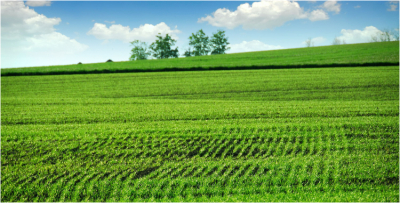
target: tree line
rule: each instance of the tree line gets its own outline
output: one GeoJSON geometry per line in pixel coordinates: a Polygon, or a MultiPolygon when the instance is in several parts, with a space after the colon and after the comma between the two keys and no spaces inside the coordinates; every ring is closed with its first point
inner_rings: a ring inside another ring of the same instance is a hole
{"type": "MultiPolygon", "coordinates": [[[[230,49],[228,39],[225,35],[225,31],[219,30],[210,37],[207,36],[201,28],[198,32],[192,34],[189,38],[189,42],[190,48],[182,55],[186,57],[208,55],[210,52],[212,55],[217,54],[225,54],[226,51],[230,49]]],[[[131,44],[133,47],[131,51],[131,55],[130,60],[144,60],[151,56],[158,59],[171,58],[178,58],[179,54],[178,47],[172,49],[176,42],[176,40],[171,38],[171,36],[167,34],[163,37],[160,33],[156,37],[156,41],[152,43],[148,46],[146,42],[143,42],[139,40],[132,41],[131,44]]]]}
{"type": "MultiPolygon", "coordinates": [[[[386,29],[375,35],[372,35],[371,38],[370,42],[384,42],[395,41],[399,41],[399,28],[393,30],[393,31],[386,29]]],[[[336,37],[335,37],[332,43],[332,45],[337,45],[346,44],[346,41],[344,40],[340,40],[340,38],[336,37]]],[[[309,39],[305,41],[306,47],[313,47],[314,45],[314,43],[310,37],[309,39]]]]}

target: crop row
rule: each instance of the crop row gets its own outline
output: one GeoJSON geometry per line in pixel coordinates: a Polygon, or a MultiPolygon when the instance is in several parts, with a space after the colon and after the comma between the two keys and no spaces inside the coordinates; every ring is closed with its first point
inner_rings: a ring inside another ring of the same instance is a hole
{"type": "Polygon", "coordinates": [[[226,101],[222,102],[206,103],[190,101],[182,101],[170,103],[167,102],[154,104],[146,100],[141,104],[121,104],[117,103],[111,104],[105,104],[103,100],[98,100],[98,104],[65,104],[61,103],[56,105],[29,105],[28,101],[24,102],[25,106],[6,105],[2,105],[2,125],[50,124],[87,123],[120,123],[139,122],[162,121],[189,120],[215,120],[222,119],[226,120],[245,119],[305,118],[320,117],[364,117],[373,116],[394,117],[399,115],[398,101],[366,101],[344,102],[331,101],[283,102],[232,102],[226,101]]]}
{"type": "Polygon", "coordinates": [[[356,135],[352,135],[348,134],[344,135],[336,134],[280,135],[260,137],[259,136],[239,138],[221,138],[201,136],[195,136],[183,138],[175,137],[160,137],[156,136],[142,137],[126,137],[122,139],[110,138],[111,139],[81,140],[56,140],[40,141],[18,142],[7,142],[2,144],[2,165],[5,166],[9,164],[48,163],[56,162],[63,159],[73,157],[77,159],[108,160],[118,159],[127,160],[150,157],[157,157],[163,159],[185,159],[195,157],[226,158],[230,157],[235,158],[266,158],[276,156],[309,156],[316,155],[323,156],[332,152],[336,152],[350,154],[354,152],[389,153],[397,153],[399,149],[397,144],[399,139],[396,134],[387,133],[386,135],[383,134],[378,138],[351,137],[356,135]],[[59,143],[63,143],[60,147],[59,143]]]}
{"type": "Polygon", "coordinates": [[[94,201],[127,200],[131,201],[140,199],[145,200],[181,197],[218,196],[243,194],[247,195],[256,194],[264,194],[325,191],[330,192],[371,190],[376,191],[388,189],[398,189],[398,155],[370,156],[347,156],[287,158],[273,158],[266,160],[257,160],[237,161],[233,160],[215,161],[209,161],[202,159],[185,162],[169,162],[162,165],[138,169],[128,166],[117,169],[113,166],[87,169],[83,167],[71,170],[54,167],[49,171],[40,171],[22,176],[6,176],[2,182],[2,199],[9,201],[17,200],[34,201],[94,201]]]}
{"type": "Polygon", "coordinates": [[[68,140],[77,139],[83,141],[99,139],[109,139],[110,137],[120,139],[135,139],[135,137],[150,137],[155,136],[162,137],[166,136],[171,137],[186,137],[205,136],[231,138],[260,137],[268,137],[280,135],[290,135],[315,133],[322,134],[338,134],[345,135],[350,139],[354,137],[372,138],[385,137],[387,133],[398,134],[399,130],[398,117],[383,117],[370,116],[366,117],[316,118],[287,118],[265,119],[212,120],[178,121],[135,122],[133,123],[112,123],[78,124],[54,125],[49,124],[41,125],[1,125],[3,143],[10,141],[18,142],[19,141],[43,141],[48,140],[64,142],[68,140]]]}
{"type": "Polygon", "coordinates": [[[398,100],[399,78],[399,70],[397,65],[390,67],[370,67],[307,69],[229,71],[154,73],[138,73],[83,75],[42,76],[30,77],[6,77],[2,78],[2,105],[7,104],[3,98],[10,99],[42,99],[38,104],[54,103],[51,99],[57,99],[56,102],[80,100],[85,101],[97,98],[112,104],[124,98],[126,102],[131,102],[138,98],[145,99],[231,100],[250,101],[291,101],[300,100],[304,101],[315,100],[340,100],[344,101],[363,100],[377,101],[392,100],[398,100]]]}

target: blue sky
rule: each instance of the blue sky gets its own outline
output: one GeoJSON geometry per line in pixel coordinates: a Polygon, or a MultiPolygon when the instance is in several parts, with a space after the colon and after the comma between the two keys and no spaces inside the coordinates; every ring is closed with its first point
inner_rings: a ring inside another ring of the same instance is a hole
{"type": "Polygon", "coordinates": [[[202,28],[208,36],[219,30],[224,30],[229,39],[231,49],[228,53],[305,47],[305,40],[312,39],[314,46],[320,46],[331,45],[335,37],[346,43],[362,43],[371,41],[371,37],[379,35],[384,30],[398,31],[399,25],[399,17],[398,2],[380,1],[282,1],[204,1],[200,2],[188,1],[150,1],[146,2],[130,1],[32,1],[24,2],[20,1],[2,2],[1,13],[1,68],[40,66],[103,62],[109,59],[116,61],[125,61],[129,59],[131,46],[128,42],[138,39],[144,41],[149,44],[155,40],[155,35],[159,32],[172,35],[177,41],[177,45],[181,54],[189,47],[189,36],[202,28]]]}

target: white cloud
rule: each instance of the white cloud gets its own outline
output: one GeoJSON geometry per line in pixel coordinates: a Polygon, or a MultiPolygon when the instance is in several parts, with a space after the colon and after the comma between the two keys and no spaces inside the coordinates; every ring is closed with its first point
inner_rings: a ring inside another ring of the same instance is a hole
{"type": "Polygon", "coordinates": [[[114,24],[116,22],[114,21],[103,21],[106,23],[114,24]]]}
{"type": "Polygon", "coordinates": [[[342,4],[338,4],[337,1],[326,1],[321,7],[330,12],[335,12],[336,14],[340,13],[341,7],[340,9],[341,5],[342,4]]]}
{"type": "Polygon", "coordinates": [[[398,6],[396,5],[391,4],[389,9],[386,10],[390,11],[396,11],[398,6]]]}
{"type": "MultiPolygon", "coordinates": [[[[314,37],[316,38],[312,38],[311,41],[312,45],[320,45],[324,43],[325,41],[326,43],[326,39],[323,37],[314,37]]],[[[306,44],[306,41],[308,40],[304,41],[303,40],[302,44],[306,44]]]]}
{"type": "Polygon", "coordinates": [[[34,7],[49,6],[51,5],[51,1],[33,1],[29,0],[24,3],[28,6],[34,7]]]}
{"type": "Polygon", "coordinates": [[[259,2],[255,2],[251,5],[247,3],[242,4],[238,6],[236,11],[230,11],[229,9],[223,8],[218,9],[211,15],[198,19],[198,23],[207,22],[212,25],[218,27],[224,27],[231,29],[241,25],[245,30],[254,29],[262,30],[265,29],[273,29],[271,28],[282,26],[285,22],[297,19],[303,19],[308,18],[313,21],[320,20],[324,20],[328,19],[327,14],[321,10],[312,11],[311,13],[305,12],[303,8],[301,8],[297,2],[293,2],[286,0],[274,1],[262,0],[259,2]]]}
{"type": "Polygon", "coordinates": [[[358,5],[353,8],[356,8],[357,9],[361,7],[362,6],[358,5]]]}
{"type": "Polygon", "coordinates": [[[26,41],[28,46],[23,47],[23,50],[28,51],[44,53],[54,55],[62,54],[61,55],[84,51],[88,46],[81,44],[74,39],[70,39],[70,38],[60,33],[56,32],[51,32],[53,33],[44,34],[33,37],[27,38],[26,41]]]}
{"type": "Polygon", "coordinates": [[[1,9],[2,21],[1,25],[2,31],[2,39],[19,39],[30,36],[52,32],[55,30],[53,26],[59,24],[62,20],[59,18],[47,18],[46,16],[36,13],[33,9],[29,9],[29,7],[25,6],[23,2],[10,2],[2,1],[1,4],[2,5],[1,9]]]}
{"type": "Polygon", "coordinates": [[[398,3],[400,2],[396,1],[390,1],[389,4],[389,9],[388,7],[387,11],[397,11],[398,3]]]}
{"type": "Polygon", "coordinates": [[[283,49],[283,47],[279,46],[265,44],[262,42],[258,40],[254,40],[247,42],[248,41],[244,41],[238,44],[234,44],[230,45],[231,49],[226,52],[228,53],[237,53],[244,52],[261,51],[270,50],[283,49]]]}
{"type": "Polygon", "coordinates": [[[104,24],[99,23],[95,23],[93,27],[87,34],[92,35],[99,39],[104,40],[120,40],[125,42],[129,42],[134,40],[138,40],[150,42],[156,39],[155,35],[156,36],[159,32],[162,35],[168,34],[175,39],[179,38],[175,35],[181,32],[177,29],[173,30],[167,25],[163,22],[156,25],[148,24],[142,25],[138,28],[134,28],[131,30],[129,26],[123,26],[119,24],[115,25],[111,25],[109,28],[104,24]]]}
{"type": "Polygon", "coordinates": [[[21,1],[12,1],[10,2],[2,1],[1,6],[2,24],[1,22],[2,38],[2,67],[14,67],[23,66],[44,65],[48,65],[49,59],[51,59],[55,65],[63,62],[56,60],[63,55],[69,55],[81,52],[88,48],[88,46],[80,43],[58,32],[56,32],[54,26],[61,22],[61,18],[47,18],[46,16],[37,13],[32,9],[27,6],[21,1]]]}
{"type": "Polygon", "coordinates": [[[329,19],[329,18],[328,14],[324,11],[320,9],[312,11],[310,15],[309,16],[309,20],[314,21],[325,20],[329,19]]]}
{"type": "Polygon", "coordinates": [[[316,44],[314,45],[319,45],[324,43],[326,40],[324,37],[315,37],[317,38],[312,38],[312,41],[316,44]]]}
{"type": "MultiPolygon", "coordinates": [[[[342,41],[344,40],[347,43],[362,43],[371,42],[372,38],[372,37],[377,36],[378,41],[379,40],[381,35],[383,32],[375,27],[373,26],[368,26],[363,29],[365,30],[360,30],[354,29],[356,30],[347,29],[349,30],[344,29],[340,30],[342,35],[337,38],[342,41]]],[[[391,37],[392,41],[394,38],[392,35],[391,37]]]]}

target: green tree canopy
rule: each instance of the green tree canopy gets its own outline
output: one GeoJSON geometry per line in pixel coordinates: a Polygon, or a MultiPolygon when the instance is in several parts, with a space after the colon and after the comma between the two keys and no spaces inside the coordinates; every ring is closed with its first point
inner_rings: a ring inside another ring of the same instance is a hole
{"type": "Polygon", "coordinates": [[[130,59],[131,61],[136,60],[143,60],[147,59],[150,54],[147,44],[144,42],[138,41],[140,40],[134,40],[136,41],[132,41],[131,44],[133,47],[131,51],[131,55],[130,59]]]}
{"type": "Polygon", "coordinates": [[[193,46],[193,50],[192,55],[196,56],[207,55],[210,51],[209,37],[205,35],[205,34],[201,28],[196,34],[192,33],[192,36],[189,37],[190,43],[189,41],[189,45],[193,46]]]}
{"type": "Polygon", "coordinates": [[[212,46],[213,50],[211,54],[225,54],[225,50],[226,51],[230,49],[230,47],[227,47],[230,43],[229,44],[228,39],[225,35],[225,31],[222,31],[220,30],[216,33],[214,33],[210,41],[212,46]]]}
{"type": "Polygon", "coordinates": [[[153,57],[158,59],[169,58],[177,58],[178,56],[178,47],[174,49],[170,48],[175,45],[176,41],[177,40],[172,39],[168,34],[163,38],[160,33],[156,36],[157,38],[157,40],[150,45],[150,50],[151,48],[153,57]]]}
{"type": "Polygon", "coordinates": [[[185,51],[184,56],[186,57],[190,57],[194,55],[190,48],[189,49],[185,51]]]}

